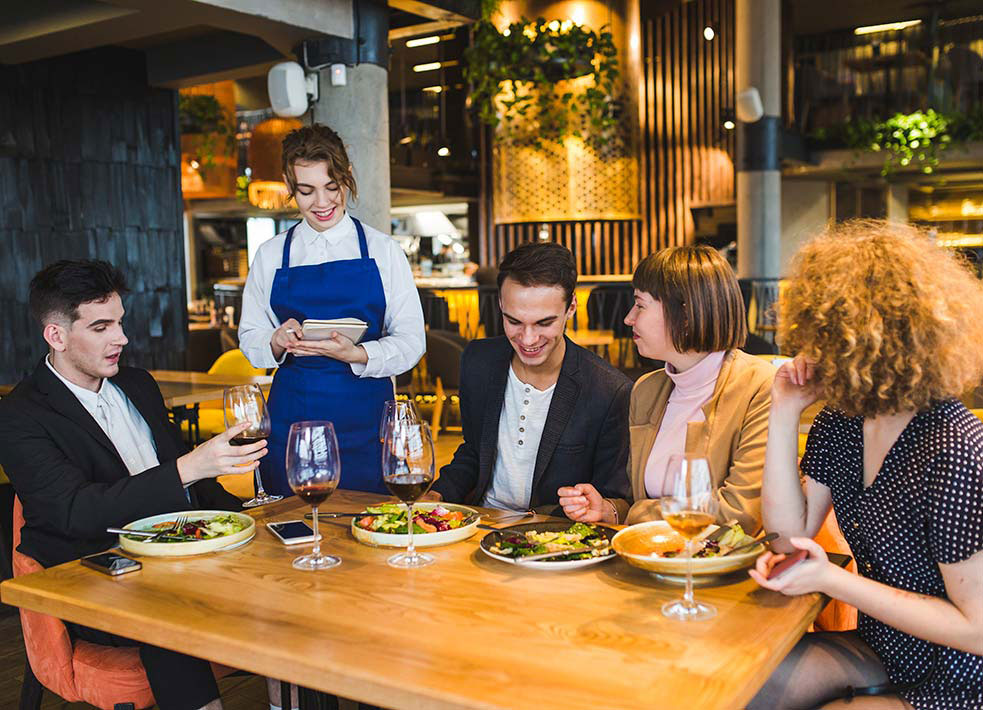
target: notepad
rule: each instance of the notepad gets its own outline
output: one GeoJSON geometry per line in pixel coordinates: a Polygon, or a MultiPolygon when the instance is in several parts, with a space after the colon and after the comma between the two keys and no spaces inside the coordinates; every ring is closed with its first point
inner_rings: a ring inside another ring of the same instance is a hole
{"type": "Polygon", "coordinates": [[[340,318],[331,320],[310,319],[304,320],[302,326],[303,338],[307,340],[325,340],[330,338],[333,331],[350,339],[355,343],[360,342],[368,327],[368,323],[356,318],[340,318]]]}

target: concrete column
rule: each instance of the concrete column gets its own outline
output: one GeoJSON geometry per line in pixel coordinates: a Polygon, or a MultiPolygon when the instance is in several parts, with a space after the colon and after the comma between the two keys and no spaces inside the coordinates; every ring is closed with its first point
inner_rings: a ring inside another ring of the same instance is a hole
{"type": "Polygon", "coordinates": [[[760,94],[764,111],[763,117],[753,123],[738,123],[736,191],[738,231],[738,276],[751,286],[752,311],[757,314],[756,321],[749,324],[753,331],[763,325],[766,329],[761,335],[770,336],[768,308],[777,297],[777,281],[780,275],[781,257],[781,180],[779,158],[781,98],[781,0],[736,0],[736,92],[755,87],[760,94]]]}
{"type": "Polygon", "coordinates": [[[320,71],[320,96],[313,108],[313,121],[329,126],[339,133],[345,144],[352,163],[358,190],[358,199],[349,206],[350,214],[367,224],[387,234],[391,232],[388,91],[388,70],[374,64],[365,63],[347,67],[347,82],[345,86],[332,86],[329,66],[320,71]]]}
{"type": "Polygon", "coordinates": [[[906,223],[909,221],[909,190],[907,185],[903,184],[889,184],[887,188],[886,203],[886,219],[893,222],[906,223]]]}

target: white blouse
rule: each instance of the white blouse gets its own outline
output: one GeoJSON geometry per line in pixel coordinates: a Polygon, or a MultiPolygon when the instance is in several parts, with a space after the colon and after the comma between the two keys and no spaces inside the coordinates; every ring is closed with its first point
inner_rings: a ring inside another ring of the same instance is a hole
{"type": "MultiPolygon", "coordinates": [[[[380,274],[386,302],[383,335],[379,340],[361,343],[368,357],[367,364],[351,363],[352,372],[359,377],[388,377],[401,374],[413,368],[425,352],[425,331],[421,305],[408,261],[399,244],[389,236],[363,223],[369,255],[375,262],[380,274]]],[[[274,368],[283,362],[274,358],[270,342],[273,332],[281,325],[270,303],[275,271],[282,266],[282,255],[286,232],[282,232],[259,247],[249,272],[244,291],[239,333],[240,349],[255,368],[274,368]]],[[[346,213],[339,223],[322,232],[315,230],[304,219],[296,226],[290,249],[290,266],[315,265],[332,261],[360,258],[357,232],[352,218],[346,213]]]]}

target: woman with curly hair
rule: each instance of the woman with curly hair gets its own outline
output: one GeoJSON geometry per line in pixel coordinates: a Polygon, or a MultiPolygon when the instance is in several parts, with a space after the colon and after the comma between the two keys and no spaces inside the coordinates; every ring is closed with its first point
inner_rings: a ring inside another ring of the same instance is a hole
{"type": "Polygon", "coordinates": [[[877,708],[956,709],[983,708],[983,424],[955,398],[983,378],[983,286],[955,256],[940,248],[914,227],[862,220],[834,228],[801,249],[780,307],[780,339],[795,359],[781,368],[774,382],[762,492],[764,527],[783,536],[775,548],[787,553],[804,549],[805,559],[768,580],[769,572],[787,555],[766,553],[750,574],[761,586],[790,595],[820,592],[859,608],[859,628],[852,632],[809,634],[800,641],[752,702],[750,708],[877,708]],[[831,506],[860,569],[857,576],[829,562],[823,550],[810,539],[819,531],[831,506]],[[802,483],[796,464],[797,424],[802,410],[821,397],[827,404],[814,422],[801,463],[802,483]]]}

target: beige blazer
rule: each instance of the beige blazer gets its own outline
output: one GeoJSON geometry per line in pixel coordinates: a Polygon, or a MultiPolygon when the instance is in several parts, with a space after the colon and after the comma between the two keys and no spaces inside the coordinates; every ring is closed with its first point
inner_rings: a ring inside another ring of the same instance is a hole
{"type": "MultiPolygon", "coordinates": [[[[726,354],[710,401],[702,407],[706,421],[689,423],[684,451],[704,454],[708,459],[719,503],[718,522],[737,518],[746,532],[752,534],[761,527],[761,485],[767,437],[771,387],[776,370],[767,360],[733,349],[726,354]]],[[[634,502],[625,521],[630,524],[661,518],[658,501],[646,498],[644,471],[674,385],[663,369],[639,378],[631,394],[629,415],[631,456],[629,464],[629,474],[634,502]]]]}

